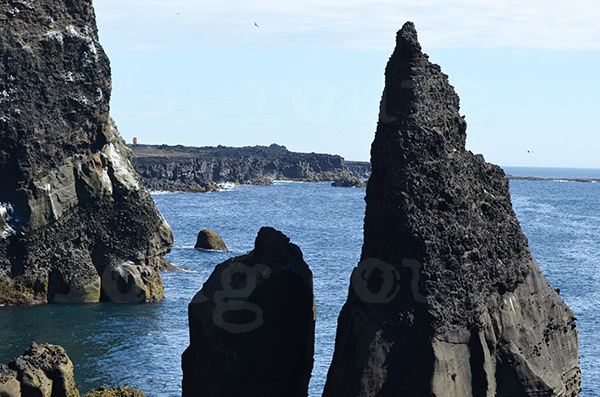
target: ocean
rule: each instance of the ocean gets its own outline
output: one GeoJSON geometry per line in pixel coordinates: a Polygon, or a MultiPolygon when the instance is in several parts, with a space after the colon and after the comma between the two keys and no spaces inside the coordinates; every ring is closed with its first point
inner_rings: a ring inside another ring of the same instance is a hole
{"type": "MultiPolygon", "coordinates": [[[[236,186],[225,191],[210,193],[153,193],[157,207],[174,230],[175,244],[167,259],[188,271],[163,274],[166,298],[163,302],[143,305],[124,305],[108,303],[88,305],[52,305],[0,308],[0,363],[6,363],[23,352],[32,341],[53,343],[65,347],[75,366],[76,379],[81,392],[86,392],[100,385],[113,386],[125,384],[139,388],[149,397],[181,396],[181,354],[188,345],[187,305],[217,263],[252,250],[257,231],[265,225],[281,230],[301,249],[312,271],[317,311],[315,360],[309,395],[320,397],[333,351],[338,314],[346,298],[351,271],[358,261],[362,244],[362,225],[364,213],[364,189],[331,187],[329,183],[277,182],[270,186],[236,186]],[[199,251],[193,248],[197,233],[204,228],[213,229],[222,236],[230,249],[229,253],[199,251]]],[[[600,345],[596,344],[600,333],[598,309],[600,302],[600,201],[600,183],[512,180],[510,184],[513,204],[534,255],[551,285],[561,290],[561,296],[576,314],[580,340],[581,367],[583,372],[583,397],[591,397],[600,394],[600,345]]],[[[552,178],[600,178],[600,170],[504,167],[508,174],[552,178]]]]}

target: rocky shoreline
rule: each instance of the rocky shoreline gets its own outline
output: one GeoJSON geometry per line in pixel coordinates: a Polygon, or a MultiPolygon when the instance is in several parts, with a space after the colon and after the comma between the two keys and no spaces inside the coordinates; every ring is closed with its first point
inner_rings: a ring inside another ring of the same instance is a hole
{"type": "MultiPolygon", "coordinates": [[[[449,397],[462,396],[578,396],[581,381],[575,315],[541,274],[512,208],[508,182],[501,168],[466,150],[466,121],[460,113],[459,99],[445,74],[423,54],[414,25],[408,21],[397,34],[395,49],[387,65],[377,130],[371,152],[371,163],[346,162],[341,156],[291,152],[279,145],[238,148],[132,145],[133,155],[122,140],[108,110],[111,86],[109,62],[99,43],[91,0],[71,0],[42,3],[13,1],[0,4],[0,51],[4,61],[0,65],[0,181],[0,304],[150,302],[165,298],[160,273],[173,242],[172,230],[158,212],[148,190],[210,190],[222,183],[268,184],[271,180],[324,181],[339,179],[342,186],[353,186],[369,175],[361,260],[352,272],[347,300],[339,316],[334,355],[322,396],[380,396],[405,395],[449,397]]],[[[258,232],[253,251],[218,264],[188,306],[190,345],[182,355],[183,396],[306,396],[313,364],[316,315],[312,274],[300,248],[281,232],[265,226],[258,232]]],[[[34,343],[23,355],[0,367],[0,396],[78,397],[71,360],[60,346],[34,343]]],[[[100,388],[92,396],[142,396],[140,390],[100,388]]]]}
{"type": "Polygon", "coordinates": [[[312,153],[301,153],[288,151],[284,146],[273,144],[269,146],[235,147],[191,147],[181,146],[132,144],[128,146],[134,154],[133,166],[141,177],[145,187],[153,191],[176,191],[201,192],[221,190],[225,184],[240,184],[269,185],[274,180],[285,180],[309,182],[332,181],[348,175],[355,178],[367,178],[370,173],[370,162],[347,161],[339,155],[312,153]]]}

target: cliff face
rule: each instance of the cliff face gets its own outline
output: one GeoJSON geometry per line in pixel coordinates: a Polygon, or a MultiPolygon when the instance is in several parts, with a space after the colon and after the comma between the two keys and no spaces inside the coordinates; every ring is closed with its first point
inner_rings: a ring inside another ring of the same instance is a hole
{"type": "Polygon", "coordinates": [[[335,351],[323,396],[430,396],[576,396],[579,390],[578,344],[573,313],[544,278],[529,251],[527,241],[513,212],[507,182],[501,169],[465,149],[466,123],[459,111],[459,98],[438,66],[431,63],[421,51],[414,25],[408,22],[398,33],[396,48],[386,68],[386,83],[381,102],[378,127],[371,151],[372,174],[367,187],[364,239],[361,261],[353,273],[348,298],[339,317],[335,351]]]}
{"type": "Polygon", "coordinates": [[[200,147],[137,145],[129,145],[135,156],[133,163],[136,170],[141,176],[146,187],[153,190],[203,190],[213,184],[229,182],[238,184],[259,183],[265,178],[310,181],[333,180],[345,172],[360,178],[368,176],[371,167],[368,163],[354,162],[346,162],[341,156],[325,154],[289,152],[284,146],[272,145],[268,147],[260,146],[236,148],[232,147],[200,147]]]}
{"type": "Polygon", "coordinates": [[[101,299],[127,302],[152,301],[163,297],[159,268],[160,256],[168,252],[172,244],[172,231],[159,214],[130,163],[131,156],[109,115],[109,102],[111,87],[109,62],[99,43],[91,0],[61,0],[52,2],[3,1],[0,7],[0,181],[0,303],[79,302],[95,302],[101,299]]]}
{"type": "Polygon", "coordinates": [[[312,285],[312,273],[303,259],[301,251],[283,233],[271,228],[263,227],[256,238],[254,251],[219,264],[189,306],[190,344],[182,356],[183,380],[183,396],[257,396],[265,397],[292,396],[306,396],[313,363],[315,313],[312,285]]]}

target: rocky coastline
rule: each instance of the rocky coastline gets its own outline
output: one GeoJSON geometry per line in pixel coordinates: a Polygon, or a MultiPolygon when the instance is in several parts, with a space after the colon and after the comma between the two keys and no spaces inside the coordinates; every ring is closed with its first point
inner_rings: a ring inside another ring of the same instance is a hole
{"type": "Polygon", "coordinates": [[[312,153],[300,153],[288,151],[284,146],[273,144],[269,146],[235,147],[191,147],[181,146],[132,144],[128,146],[134,154],[133,165],[147,188],[154,191],[177,191],[200,192],[220,190],[225,183],[243,184],[268,185],[274,180],[285,180],[309,182],[333,181],[347,175],[357,178],[367,178],[370,173],[370,163],[347,161],[339,155],[312,153]]]}
{"type": "MultiPolygon", "coordinates": [[[[395,49],[387,65],[379,117],[370,163],[348,162],[339,156],[292,152],[278,145],[239,148],[125,145],[109,112],[111,86],[109,62],[99,43],[92,0],[45,2],[0,2],[0,78],[0,278],[0,306],[47,303],[152,302],[165,298],[160,273],[173,243],[173,231],[159,213],[147,189],[201,191],[216,189],[223,183],[269,184],[271,180],[322,181],[339,180],[340,186],[353,186],[368,176],[362,257],[352,274],[347,300],[339,316],[334,355],[323,397],[415,395],[420,396],[578,396],[581,380],[575,315],[541,274],[512,208],[507,178],[501,169],[465,149],[467,123],[460,113],[459,99],[445,74],[422,51],[414,24],[408,21],[397,34],[395,49]]],[[[313,365],[316,314],[312,273],[299,247],[278,230],[265,226],[258,231],[253,251],[218,264],[188,307],[190,344],[182,356],[183,396],[306,396],[313,365]]],[[[33,343],[23,355],[0,367],[0,396],[23,396],[78,397],[71,360],[60,346],[33,343]]],[[[95,390],[86,396],[144,397],[140,390],[124,388],[95,390]]]]}

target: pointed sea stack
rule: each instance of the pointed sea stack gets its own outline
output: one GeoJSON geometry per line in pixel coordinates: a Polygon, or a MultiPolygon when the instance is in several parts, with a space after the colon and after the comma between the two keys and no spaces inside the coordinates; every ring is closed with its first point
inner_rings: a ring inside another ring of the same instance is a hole
{"type": "Polygon", "coordinates": [[[512,208],[507,181],[502,170],[465,149],[466,122],[459,112],[459,98],[438,65],[432,64],[422,52],[413,23],[407,22],[397,35],[396,49],[388,62],[377,130],[371,151],[372,174],[367,186],[364,240],[361,261],[353,273],[348,298],[339,317],[335,351],[323,396],[576,396],[579,391],[578,342],[574,315],[539,271],[512,208]]]}
{"type": "Polygon", "coordinates": [[[172,244],[172,231],[155,208],[154,202],[131,166],[131,155],[109,115],[111,81],[109,60],[99,43],[92,0],[58,0],[54,1],[0,1],[0,148],[0,304],[25,304],[49,302],[96,302],[103,300],[126,302],[154,301],[165,297],[160,276],[161,256],[168,252],[172,244]]]}
{"type": "Polygon", "coordinates": [[[245,255],[233,258],[218,265],[202,288],[189,305],[190,345],[182,355],[183,397],[207,396],[232,397],[242,396],[267,397],[289,396],[294,397],[306,396],[313,363],[315,314],[312,284],[312,273],[303,259],[300,249],[289,242],[289,238],[275,229],[264,227],[258,233],[254,250],[245,255]]]}

